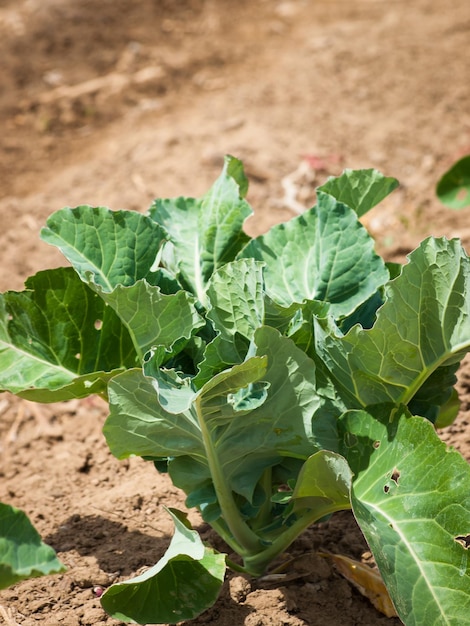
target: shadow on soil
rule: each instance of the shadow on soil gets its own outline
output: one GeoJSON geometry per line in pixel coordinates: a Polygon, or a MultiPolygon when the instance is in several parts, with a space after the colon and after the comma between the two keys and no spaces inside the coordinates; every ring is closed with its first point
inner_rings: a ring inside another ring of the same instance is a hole
{"type": "Polygon", "coordinates": [[[125,524],[107,519],[99,515],[90,515],[82,516],[75,514],[68,518],[55,533],[51,534],[45,538],[45,542],[50,545],[58,552],[66,552],[74,550],[83,556],[94,555],[100,568],[106,572],[120,571],[122,575],[127,576],[144,566],[152,565],[158,561],[166,550],[170,541],[170,537],[163,534],[161,538],[135,530],[130,531],[125,524]]]}
{"type": "MultiPolygon", "coordinates": [[[[119,572],[120,577],[132,577],[140,568],[151,566],[159,560],[167,548],[171,537],[165,534],[158,537],[135,530],[130,531],[125,524],[111,520],[99,515],[82,515],[75,514],[68,518],[55,533],[49,535],[43,540],[58,552],[76,551],[82,556],[93,556],[101,570],[108,573],[119,572]]],[[[230,596],[229,579],[233,576],[229,574],[216,604],[190,624],[230,624],[230,626],[242,626],[253,609],[249,606],[244,606],[230,596]]],[[[204,540],[208,529],[204,526],[201,530],[204,540]]]]}

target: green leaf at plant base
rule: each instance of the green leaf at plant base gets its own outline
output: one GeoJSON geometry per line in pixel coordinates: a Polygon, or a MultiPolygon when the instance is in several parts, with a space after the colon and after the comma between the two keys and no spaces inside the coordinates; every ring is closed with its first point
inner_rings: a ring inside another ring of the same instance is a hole
{"type": "Polygon", "coordinates": [[[135,211],[112,211],[105,207],[93,207],[84,205],[74,208],[65,208],[55,212],[47,219],[47,226],[42,229],[41,238],[48,243],[59,248],[78,273],[84,282],[97,287],[104,292],[111,292],[117,285],[130,286],[143,277],[151,284],[157,285],[160,277],[154,265],[159,251],[166,238],[166,232],[150,218],[135,211]]]}
{"type": "Polygon", "coordinates": [[[470,563],[467,539],[470,533],[470,465],[455,451],[446,447],[436,434],[431,423],[420,417],[412,417],[404,409],[382,405],[371,412],[361,411],[347,412],[338,422],[343,438],[342,453],[348,461],[355,476],[351,492],[353,511],[373,553],[399,616],[406,626],[461,626],[470,624],[470,563]]]}
{"type": "MultiPolygon", "coordinates": [[[[453,385],[453,374],[448,367],[456,366],[470,348],[470,300],[468,296],[470,285],[470,260],[458,240],[427,238],[410,256],[400,275],[384,288],[385,303],[378,311],[376,323],[369,331],[355,325],[345,336],[335,335],[334,327],[326,328],[327,321],[316,320],[316,345],[319,356],[324,361],[335,381],[351,391],[363,406],[389,401],[408,404],[431,376],[441,367],[442,379],[453,385]]],[[[434,387],[440,383],[440,376],[434,375],[434,387]]],[[[441,389],[442,401],[446,402],[445,389],[441,389]]]]}
{"type": "Polygon", "coordinates": [[[445,173],[437,184],[436,193],[441,202],[447,206],[454,209],[462,209],[470,206],[470,155],[467,155],[458,161],[445,173]]]}
{"type": "Polygon", "coordinates": [[[141,575],[121,583],[114,584],[101,596],[101,603],[106,612],[116,619],[141,624],[175,624],[184,620],[193,619],[214,604],[220,592],[224,578],[226,568],[224,555],[204,546],[196,531],[190,530],[175,512],[169,511],[175,525],[175,532],[167,552],[157,564],[141,575]]]}
{"type": "Polygon", "coordinates": [[[357,218],[356,213],[346,205],[336,201],[332,196],[319,192],[317,206],[286,223],[274,226],[268,233],[252,240],[239,255],[265,262],[264,274],[266,294],[283,307],[296,302],[302,303],[305,299],[330,302],[332,314],[336,319],[351,314],[356,308],[371,297],[390,277],[383,261],[374,251],[374,242],[357,218]]]}
{"type": "Polygon", "coordinates": [[[294,505],[294,510],[307,508],[317,510],[318,519],[339,510],[351,509],[350,496],[352,474],[347,461],[339,454],[326,450],[319,450],[305,461],[299,474],[292,497],[294,505]]]}
{"type": "MultiPolygon", "coordinates": [[[[226,414],[235,416],[226,425],[224,430],[215,430],[218,452],[224,463],[226,477],[232,476],[232,489],[250,499],[260,471],[275,460],[279,461],[284,457],[305,459],[314,451],[320,448],[334,449],[336,444],[335,416],[341,412],[332,400],[319,394],[317,388],[315,364],[307,355],[296,347],[292,341],[279,335],[277,331],[268,327],[261,327],[255,333],[256,358],[267,358],[267,370],[261,377],[268,395],[262,404],[243,417],[239,416],[228,406],[224,408],[218,406],[218,412],[211,418],[213,424],[212,428],[220,426],[220,418],[226,414]]],[[[220,403],[220,390],[213,400],[215,378],[201,390],[203,406],[208,415],[215,403],[220,403]]]]}
{"type": "Polygon", "coordinates": [[[0,502],[0,589],[3,589],[21,580],[49,574],[62,572],[66,569],[58,559],[53,549],[42,542],[38,533],[31,523],[25,513],[9,505],[0,502]]]}
{"type": "Polygon", "coordinates": [[[106,306],[102,300],[82,282],[72,268],[61,268],[42,272],[28,279],[25,292],[8,292],[0,296],[0,388],[29,399],[44,402],[58,401],[88,396],[93,393],[106,394],[107,381],[120,369],[135,366],[136,356],[129,334],[111,308],[106,306]]]}
{"type": "Polygon", "coordinates": [[[241,162],[231,157],[226,157],[223,172],[206,195],[199,199],[182,197],[174,199],[156,200],[150,210],[150,216],[168,232],[171,244],[165,246],[161,262],[199,299],[202,304],[206,304],[205,288],[213,272],[224,264],[233,260],[248,238],[242,229],[245,220],[253,211],[243,198],[247,185],[241,162]]]}
{"type": "Polygon", "coordinates": [[[332,195],[336,200],[345,204],[354,210],[357,214],[359,218],[379,203],[396,188],[398,187],[399,183],[395,178],[385,177],[378,171],[374,169],[353,170],[349,169],[345,169],[341,176],[329,178],[327,182],[316,190],[332,195]]]}

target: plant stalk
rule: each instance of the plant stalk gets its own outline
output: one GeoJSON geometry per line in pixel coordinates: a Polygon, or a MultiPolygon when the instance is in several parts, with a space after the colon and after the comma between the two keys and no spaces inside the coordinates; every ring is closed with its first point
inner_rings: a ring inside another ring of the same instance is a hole
{"type": "Polygon", "coordinates": [[[244,565],[246,572],[253,576],[258,577],[264,574],[267,568],[272,561],[289,547],[289,546],[299,535],[311,525],[327,515],[342,510],[350,510],[350,506],[337,506],[332,506],[330,510],[322,510],[321,514],[313,510],[308,510],[305,514],[300,517],[278,537],[264,550],[255,554],[244,557],[244,565]]]}
{"type": "Polygon", "coordinates": [[[266,498],[257,515],[251,527],[257,530],[265,526],[270,521],[272,510],[271,494],[272,484],[272,466],[265,469],[259,483],[259,484],[266,494],[266,498]]]}
{"type": "Polygon", "coordinates": [[[207,460],[218,501],[222,512],[222,516],[228,529],[242,550],[240,552],[240,556],[245,557],[253,556],[260,552],[261,544],[260,540],[256,533],[248,526],[238,509],[231,490],[228,486],[217,456],[217,453],[201,409],[201,398],[199,395],[194,402],[204,444],[207,456],[207,460]]]}

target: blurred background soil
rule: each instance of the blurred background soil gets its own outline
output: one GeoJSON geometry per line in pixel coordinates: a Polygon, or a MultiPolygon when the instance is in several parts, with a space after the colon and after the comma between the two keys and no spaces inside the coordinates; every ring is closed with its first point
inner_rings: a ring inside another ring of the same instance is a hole
{"type": "MultiPolygon", "coordinates": [[[[387,259],[402,260],[427,235],[460,237],[468,251],[470,244],[469,213],[445,210],[435,198],[435,184],[447,167],[470,150],[470,83],[469,79],[470,7],[467,0],[261,0],[257,2],[220,0],[0,0],[0,290],[21,289],[26,276],[64,261],[57,252],[39,240],[39,231],[49,214],[65,205],[91,204],[145,211],[155,197],[203,194],[217,176],[227,152],[244,160],[250,183],[248,198],[256,213],[246,224],[250,234],[259,233],[313,205],[316,187],[343,169],[374,167],[401,180],[400,188],[364,220],[387,259]]],[[[172,529],[162,506],[183,506],[183,498],[166,479],[140,460],[119,462],[111,457],[100,434],[107,408],[97,399],[43,406],[0,395],[0,499],[23,508],[69,568],[66,574],[24,582],[0,594],[0,625],[109,626],[120,624],[104,614],[94,591],[156,562],[168,544],[172,529]]],[[[218,604],[193,623],[223,626],[315,626],[400,624],[381,615],[326,562],[313,553],[320,548],[368,560],[367,548],[350,515],[342,514],[301,537],[290,549],[295,575],[273,585],[229,575],[218,604]]],[[[441,435],[470,460],[470,366],[465,363],[460,372],[461,413],[456,423],[441,435]]],[[[190,517],[206,539],[218,542],[193,512],[190,517]]]]}

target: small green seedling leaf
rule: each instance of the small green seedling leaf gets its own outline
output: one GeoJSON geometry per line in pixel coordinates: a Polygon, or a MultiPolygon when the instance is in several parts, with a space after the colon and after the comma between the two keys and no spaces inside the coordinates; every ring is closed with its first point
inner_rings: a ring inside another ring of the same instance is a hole
{"type": "Polygon", "coordinates": [[[376,408],[373,412],[359,411],[348,412],[340,419],[340,428],[343,435],[342,452],[348,461],[354,474],[352,490],[352,505],[354,514],[370,546],[400,618],[406,626],[439,625],[470,625],[470,563],[466,538],[470,533],[470,465],[454,450],[450,449],[438,438],[431,423],[420,417],[411,416],[404,410],[389,405],[376,408]]]}
{"type": "Polygon", "coordinates": [[[126,581],[112,585],[101,597],[101,604],[108,614],[119,620],[141,624],[175,624],[182,621],[193,619],[213,604],[220,593],[226,570],[225,555],[217,553],[213,550],[204,546],[196,531],[191,530],[185,522],[181,521],[180,516],[168,510],[175,525],[175,532],[167,552],[157,564],[141,575],[126,581]]]}
{"type": "Polygon", "coordinates": [[[437,196],[443,204],[453,209],[462,209],[470,207],[470,155],[467,155],[455,163],[442,177],[438,183],[436,189],[437,196]]]}
{"type": "Polygon", "coordinates": [[[374,169],[370,169],[356,170],[346,169],[341,176],[329,178],[327,182],[316,190],[333,196],[337,201],[345,204],[355,211],[359,217],[366,213],[380,202],[394,190],[398,187],[399,183],[395,178],[385,177],[378,171],[374,169]]]}
{"type": "Polygon", "coordinates": [[[0,502],[0,590],[25,579],[65,571],[65,567],[58,559],[53,549],[42,542],[38,533],[29,520],[25,513],[9,505],[0,502]]]}

